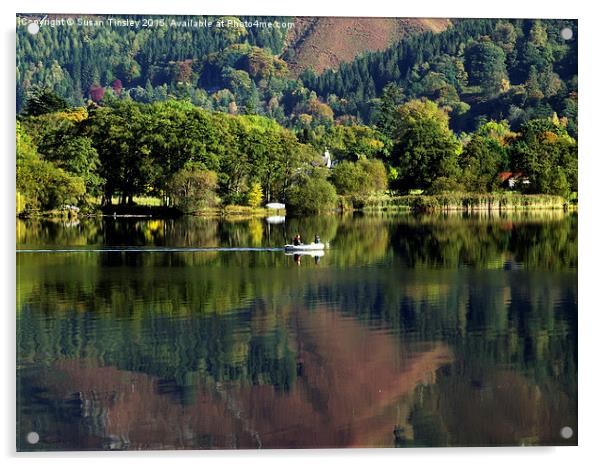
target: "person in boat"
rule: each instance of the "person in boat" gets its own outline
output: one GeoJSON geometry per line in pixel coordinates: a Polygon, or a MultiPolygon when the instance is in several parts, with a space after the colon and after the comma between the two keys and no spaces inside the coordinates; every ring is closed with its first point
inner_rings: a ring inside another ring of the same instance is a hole
{"type": "Polygon", "coordinates": [[[293,245],[298,246],[302,244],[301,237],[298,233],[293,239],[293,245]]]}
{"type": "Polygon", "coordinates": [[[314,240],[315,244],[320,244],[321,241],[319,235],[316,234],[314,240]]]}

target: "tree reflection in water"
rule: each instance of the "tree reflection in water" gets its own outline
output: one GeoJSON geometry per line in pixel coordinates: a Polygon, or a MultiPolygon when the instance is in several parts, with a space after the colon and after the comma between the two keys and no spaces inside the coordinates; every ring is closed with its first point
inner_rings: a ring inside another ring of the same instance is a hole
{"type": "Polygon", "coordinates": [[[559,212],[508,216],[369,216],[292,219],[281,225],[186,218],[175,221],[151,220],[82,219],[77,226],[45,221],[18,221],[18,248],[75,247],[118,245],[189,247],[280,247],[293,230],[309,237],[316,232],[331,245],[317,267],[314,257],[303,258],[299,267],[293,257],[276,252],[18,254],[18,386],[19,439],[34,429],[42,438],[35,448],[20,440],[19,449],[190,448],[574,444],[578,439],[562,440],[558,431],[566,424],[576,430],[577,216],[559,212]]]}

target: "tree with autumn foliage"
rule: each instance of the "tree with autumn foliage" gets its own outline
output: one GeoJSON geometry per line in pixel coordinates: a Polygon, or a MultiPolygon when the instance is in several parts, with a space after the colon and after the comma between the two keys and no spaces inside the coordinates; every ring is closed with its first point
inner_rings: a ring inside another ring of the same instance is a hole
{"type": "Polygon", "coordinates": [[[253,182],[247,194],[247,204],[252,207],[259,207],[263,200],[263,191],[260,182],[253,182]]]}

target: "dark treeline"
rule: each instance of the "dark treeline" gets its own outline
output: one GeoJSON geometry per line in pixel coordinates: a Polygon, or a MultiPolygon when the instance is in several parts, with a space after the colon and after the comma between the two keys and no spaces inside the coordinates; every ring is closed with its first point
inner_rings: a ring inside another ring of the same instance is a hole
{"type": "MultiPolygon", "coordinates": [[[[168,23],[181,23],[202,18],[185,16],[153,18],[132,15],[130,19],[155,21],[150,27],[133,30],[126,28],[105,26],[99,27],[76,26],[42,27],[36,36],[29,35],[24,28],[17,29],[17,111],[24,105],[26,92],[31,85],[48,86],[73,105],[81,105],[89,98],[104,94],[104,88],[109,88],[117,94],[131,94],[133,98],[145,100],[159,100],[162,93],[167,97],[167,92],[195,92],[186,85],[192,84],[196,87],[203,61],[211,54],[222,50],[233,44],[243,42],[273,55],[279,55],[283,49],[287,28],[240,28],[178,27],[168,23]],[[165,22],[162,27],[158,24],[161,18],[165,22]]],[[[263,17],[262,21],[284,23],[288,18],[274,17],[263,17]]],[[[100,16],[88,16],[86,20],[107,21],[108,17],[100,16]]],[[[260,18],[241,16],[241,20],[253,22],[260,18]]],[[[229,17],[217,18],[209,18],[215,22],[219,20],[238,19],[229,17]]]]}

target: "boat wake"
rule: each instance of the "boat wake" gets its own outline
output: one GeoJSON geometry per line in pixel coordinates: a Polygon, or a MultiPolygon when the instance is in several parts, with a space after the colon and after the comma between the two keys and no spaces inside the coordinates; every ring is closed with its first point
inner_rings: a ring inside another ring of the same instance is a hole
{"type": "Polygon", "coordinates": [[[281,252],[285,248],[253,247],[215,247],[193,248],[149,247],[129,247],[124,247],[85,248],[55,249],[51,248],[45,249],[17,249],[16,253],[108,253],[115,252],[144,253],[161,252],[166,253],[189,252],[281,252]]]}

